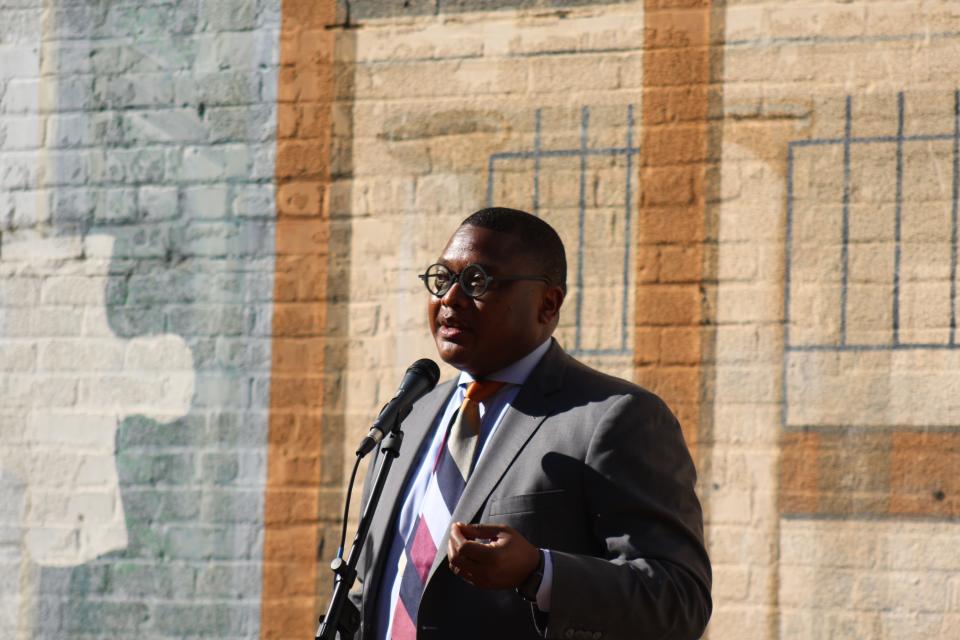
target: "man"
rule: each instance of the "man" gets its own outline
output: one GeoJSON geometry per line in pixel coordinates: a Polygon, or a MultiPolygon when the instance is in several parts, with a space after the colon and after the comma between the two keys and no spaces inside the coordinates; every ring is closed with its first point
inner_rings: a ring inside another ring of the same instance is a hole
{"type": "Polygon", "coordinates": [[[527,638],[700,638],[711,612],[711,568],[703,543],[701,508],[694,492],[695,471],[676,420],[660,398],[626,381],[601,374],[572,359],[552,338],[566,291],[566,263],[562,242],[550,226],[532,214],[495,207],[470,215],[455,232],[438,261],[420,276],[429,291],[428,322],[441,358],[461,371],[458,380],[443,384],[417,402],[402,425],[406,438],[381,500],[359,568],[364,584],[361,602],[364,638],[399,640],[418,638],[527,638]]]}

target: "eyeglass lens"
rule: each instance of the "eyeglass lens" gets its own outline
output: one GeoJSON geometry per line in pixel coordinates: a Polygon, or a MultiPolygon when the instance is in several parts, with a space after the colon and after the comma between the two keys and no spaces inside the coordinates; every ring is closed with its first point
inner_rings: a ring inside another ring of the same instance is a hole
{"type": "Polygon", "coordinates": [[[465,294],[471,297],[481,296],[486,291],[488,279],[487,275],[479,265],[467,265],[459,275],[442,265],[436,264],[427,269],[425,280],[428,290],[435,295],[440,296],[444,295],[453,285],[458,280],[465,294]]]}

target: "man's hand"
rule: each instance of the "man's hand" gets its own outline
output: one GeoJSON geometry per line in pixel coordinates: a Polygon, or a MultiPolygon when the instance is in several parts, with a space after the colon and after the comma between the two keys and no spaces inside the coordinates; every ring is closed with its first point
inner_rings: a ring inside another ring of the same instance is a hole
{"type": "Polygon", "coordinates": [[[535,570],[539,562],[539,550],[514,529],[504,525],[467,524],[456,522],[451,526],[448,548],[448,561],[452,572],[478,588],[487,589],[505,589],[518,587],[535,570]]]}

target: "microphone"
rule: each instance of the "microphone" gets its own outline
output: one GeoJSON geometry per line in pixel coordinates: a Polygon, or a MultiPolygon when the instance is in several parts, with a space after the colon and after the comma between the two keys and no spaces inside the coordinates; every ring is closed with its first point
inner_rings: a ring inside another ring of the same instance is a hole
{"type": "Polygon", "coordinates": [[[440,373],[438,365],[430,359],[420,359],[408,368],[396,394],[383,408],[356,452],[357,456],[362,457],[371,451],[393,427],[405,418],[412,408],[412,404],[435,387],[439,379],[440,373]]]}

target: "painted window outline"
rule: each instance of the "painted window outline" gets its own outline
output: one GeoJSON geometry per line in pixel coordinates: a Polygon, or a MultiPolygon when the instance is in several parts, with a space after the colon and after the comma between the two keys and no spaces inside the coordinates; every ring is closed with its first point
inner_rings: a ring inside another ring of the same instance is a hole
{"type": "Polygon", "coordinates": [[[789,404],[788,373],[788,355],[793,352],[846,352],[916,350],[955,350],[960,348],[957,338],[958,207],[960,192],[960,90],[955,90],[953,113],[954,129],[951,133],[904,135],[904,91],[897,92],[897,134],[884,136],[852,136],[852,96],[846,95],[844,117],[844,136],[839,138],[817,138],[789,141],[787,149],[785,253],[784,258],[784,289],[782,397],[781,422],[783,428],[788,429],[787,414],[789,404]],[[900,338],[900,270],[901,264],[904,146],[907,142],[929,142],[934,141],[952,141],[952,177],[950,243],[950,304],[949,337],[946,343],[903,342],[900,338]],[[793,259],[794,189],[795,150],[800,148],[838,145],[843,146],[843,177],[841,243],[841,279],[839,313],[839,344],[793,344],[791,340],[791,268],[793,259]],[[894,266],[892,293],[891,339],[889,343],[848,343],[846,334],[847,306],[847,291],[849,280],[851,146],[856,145],[882,144],[896,144],[894,223],[894,266]]]}
{"type": "Polygon", "coordinates": [[[627,108],[624,146],[591,148],[588,143],[590,114],[589,106],[582,106],[580,112],[580,147],[561,149],[542,149],[542,108],[536,108],[534,115],[534,142],[532,150],[510,151],[491,154],[488,159],[487,206],[493,206],[494,181],[497,161],[514,160],[533,160],[533,197],[531,209],[534,215],[540,215],[540,193],[541,159],[546,158],[579,158],[578,237],[576,250],[577,268],[574,279],[577,294],[575,298],[575,329],[574,344],[570,352],[579,356],[616,356],[633,354],[629,344],[629,308],[631,244],[633,229],[633,218],[632,214],[634,157],[639,154],[640,148],[633,145],[633,137],[635,124],[634,107],[631,103],[627,108]],[[605,157],[625,155],[624,220],[624,249],[621,309],[621,328],[618,346],[606,348],[583,348],[582,343],[582,318],[585,244],[587,163],[590,157],[605,157]]]}

